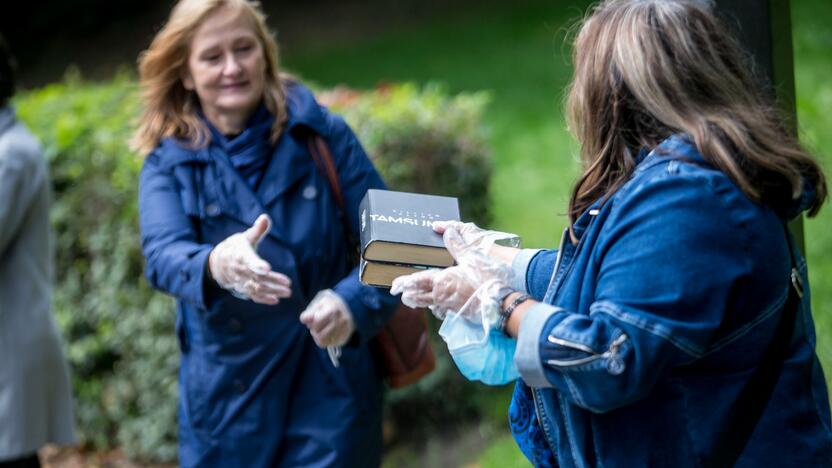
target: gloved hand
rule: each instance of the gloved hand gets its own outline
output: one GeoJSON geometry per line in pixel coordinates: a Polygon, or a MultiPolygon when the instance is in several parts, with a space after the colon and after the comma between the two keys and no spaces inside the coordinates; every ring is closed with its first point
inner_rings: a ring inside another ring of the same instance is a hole
{"type": "MultiPolygon", "coordinates": [[[[401,300],[404,305],[414,308],[424,308],[434,306],[435,302],[433,294],[434,286],[437,276],[453,266],[445,269],[429,269],[398,277],[393,280],[390,291],[391,295],[402,295],[401,300]]],[[[438,318],[443,318],[434,311],[438,318]]]]}
{"type": "Polygon", "coordinates": [[[306,309],[300,314],[300,321],[308,327],[315,342],[321,348],[325,347],[342,346],[347,342],[355,330],[355,323],[349,307],[339,295],[330,289],[321,291],[315,296],[306,309]]]}
{"type": "Polygon", "coordinates": [[[218,244],[211,252],[208,259],[209,273],[219,286],[232,292],[235,296],[259,303],[272,305],[278,303],[280,298],[287,298],[291,296],[291,279],[285,275],[271,270],[271,265],[256,254],[256,249],[259,243],[269,230],[272,223],[267,215],[261,214],[250,228],[245,231],[233,234],[218,244]]]}
{"type": "Polygon", "coordinates": [[[515,234],[498,231],[481,229],[475,223],[465,223],[458,221],[438,221],[433,223],[433,227],[436,232],[442,233],[451,228],[455,229],[459,233],[463,240],[468,246],[480,249],[484,254],[488,255],[491,247],[494,244],[517,248],[520,248],[520,237],[515,234]]]}
{"type": "Polygon", "coordinates": [[[508,289],[507,285],[511,283],[512,269],[501,261],[489,258],[480,247],[481,243],[467,243],[455,226],[449,226],[444,232],[443,238],[447,248],[459,265],[441,270],[428,270],[397,278],[392,283],[391,294],[402,294],[402,301],[407,305],[413,307],[429,307],[437,317],[443,320],[448,311],[452,311],[468,320],[490,326],[495,326],[499,321],[500,302],[508,289]]]}

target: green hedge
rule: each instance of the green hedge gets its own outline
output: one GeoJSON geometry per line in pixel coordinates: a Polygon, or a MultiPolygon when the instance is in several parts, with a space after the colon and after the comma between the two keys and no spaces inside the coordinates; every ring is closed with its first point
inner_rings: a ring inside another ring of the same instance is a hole
{"type": "Polygon", "coordinates": [[[337,88],[319,93],[321,100],[335,111],[345,116],[390,186],[401,190],[461,197],[462,218],[486,224],[490,221],[488,193],[491,169],[482,120],[482,115],[489,96],[483,92],[449,96],[441,85],[428,85],[421,89],[410,83],[396,86],[385,86],[371,92],[363,93],[347,89],[337,88]]]}
{"type": "MultiPolygon", "coordinates": [[[[56,234],[56,284],[53,307],[64,337],[73,375],[78,425],[83,442],[94,450],[120,446],[131,458],[154,462],[176,459],[176,415],[178,352],[173,330],[174,311],[172,299],[150,289],[144,278],[137,219],[137,182],[142,160],[125,146],[139,110],[138,91],[134,79],[125,74],[107,83],[87,83],[76,77],[19,96],[15,101],[19,116],[41,140],[51,168],[55,196],[50,215],[56,234]]],[[[460,196],[464,217],[485,224],[489,221],[488,192],[491,164],[481,120],[488,98],[485,94],[450,95],[439,86],[419,88],[405,83],[362,93],[340,90],[321,93],[323,98],[346,117],[392,188],[460,196]]],[[[453,369],[442,347],[435,346],[440,359],[438,371],[414,388],[388,393],[388,428],[407,427],[414,416],[412,409],[421,409],[421,422],[426,425],[476,412],[475,404],[465,396],[472,389],[453,369]]]]}

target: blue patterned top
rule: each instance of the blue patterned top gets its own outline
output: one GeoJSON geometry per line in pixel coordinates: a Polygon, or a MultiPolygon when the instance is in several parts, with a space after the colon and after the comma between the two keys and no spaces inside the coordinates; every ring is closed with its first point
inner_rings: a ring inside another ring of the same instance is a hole
{"type": "Polygon", "coordinates": [[[546,441],[542,430],[537,421],[531,389],[519,380],[515,387],[509,410],[509,419],[512,434],[521,451],[536,467],[552,468],[558,466],[553,453],[546,441]]]}

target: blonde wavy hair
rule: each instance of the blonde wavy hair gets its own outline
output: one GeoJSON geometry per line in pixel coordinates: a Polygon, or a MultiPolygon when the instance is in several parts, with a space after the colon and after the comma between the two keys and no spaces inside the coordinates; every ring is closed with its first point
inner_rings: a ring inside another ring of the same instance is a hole
{"type": "Polygon", "coordinates": [[[184,140],[195,146],[202,146],[210,142],[210,131],[197,114],[198,98],[194,92],[186,90],[182,83],[183,70],[187,65],[191,42],[197,29],[207,17],[221,10],[228,10],[230,14],[241,15],[248,20],[262,48],[266,65],[266,83],[264,102],[269,111],[276,117],[271,136],[273,141],[277,141],[286,120],[285,90],[283,84],[284,76],[279,72],[278,49],[276,41],[266,26],[265,17],[258,3],[245,0],[180,0],[173,9],[167,22],[154,38],[148,49],[141,53],[138,60],[139,83],[144,106],[136,130],[130,143],[131,147],[140,154],[146,155],[156,148],[162,139],[172,137],[184,140]]]}
{"type": "Polygon", "coordinates": [[[574,73],[566,104],[567,122],[580,144],[584,170],[573,190],[568,214],[573,222],[595,201],[609,196],[624,184],[635,168],[639,148],[651,148],[672,134],[681,132],[689,135],[707,162],[727,174],[750,199],[774,206],[784,206],[801,195],[805,182],[814,188],[814,198],[809,207],[810,217],[818,212],[827,195],[825,178],[818,164],[800,146],[796,138],[787,130],[783,120],[753,78],[745,56],[736,42],[703,2],[656,0],[611,0],[596,5],[582,25],[573,45],[574,73]]]}

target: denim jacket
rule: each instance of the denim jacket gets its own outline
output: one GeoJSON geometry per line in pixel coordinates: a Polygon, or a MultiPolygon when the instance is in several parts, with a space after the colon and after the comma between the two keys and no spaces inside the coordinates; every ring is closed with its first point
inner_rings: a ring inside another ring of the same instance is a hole
{"type": "MultiPolygon", "coordinates": [[[[514,261],[516,285],[541,302],[530,309],[521,324],[515,360],[521,374],[511,409],[530,407],[534,410],[512,414],[513,431],[525,453],[539,466],[555,460],[560,466],[701,466],[708,462],[716,437],[738,395],[773,336],[789,290],[790,254],[782,224],[789,215],[748,199],[723,172],[711,168],[685,136],[670,137],[641,159],[630,180],[605,202],[592,205],[573,225],[577,245],[565,234],[559,250],[523,250],[514,261]]],[[[823,374],[816,353],[805,260],[795,251],[805,288],[788,356],[771,398],[739,461],[737,466],[829,466],[832,462],[832,437],[829,402],[823,374]]]]}

